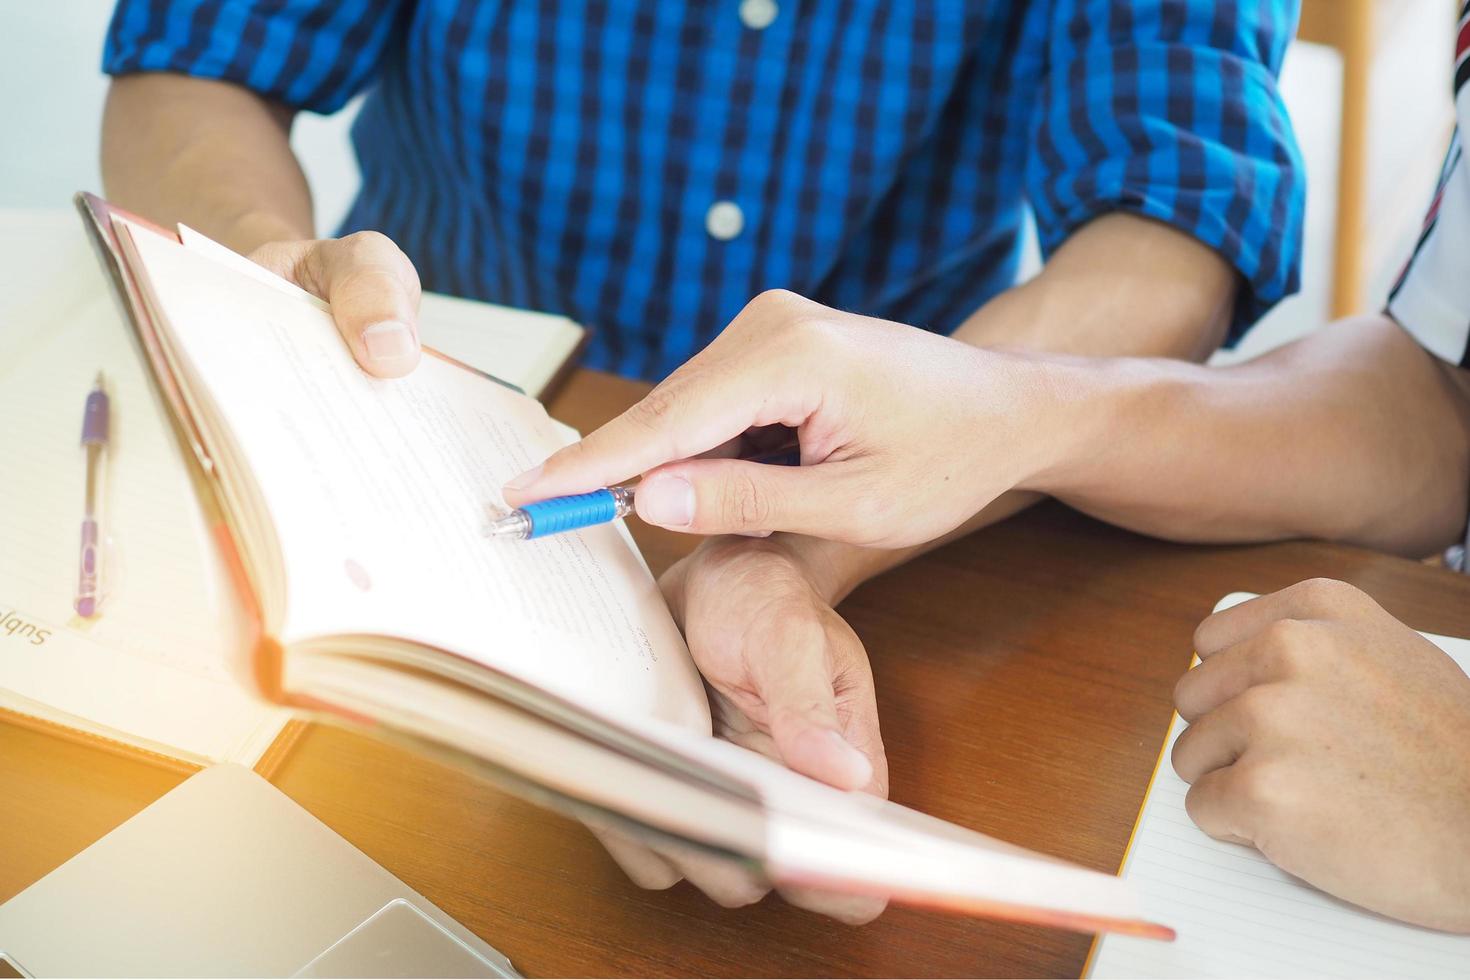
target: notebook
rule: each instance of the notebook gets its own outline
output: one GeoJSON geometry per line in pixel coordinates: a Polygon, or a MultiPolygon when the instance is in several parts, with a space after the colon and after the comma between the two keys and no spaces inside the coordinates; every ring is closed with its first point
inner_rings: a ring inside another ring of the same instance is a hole
{"type": "MultiPolygon", "coordinates": [[[[1187,786],[1168,763],[1173,744],[1185,726],[1176,714],[1121,870],[1124,879],[1136,885],[1146,912],[1167,917],[1178,933],[1173,944],[1143,943],[1122,935],[1099,938],[1087,975],[1094,977],[1465,977],[1470,971],[1470,938],[1406,925],[1342,902],[1279,870],[1252,848],[1213,840],[1195,826],[1184,809],[1187,786]]],[[[1470,640],[1423,634],[1469,671],[1470,640]]],[[[1219,602],[1217,611],[1253,597],[1237,592],[1219,602]]]]}
{"type": "Polygon", "coordinates": [[[245,650],[238,641],[243,627],[225,569],[209,539],[189,477],[110,299],[99,289],[14,344],[0,367],[0,418],[6,419],[5,478],[0,484],[0,706],[8,718],[66,734],[83,733],[111,748],[145,752],[154,760],[187,768],[227,760],[255,766],[286,727],[289,713],[249,695],[245,650]],[[77,581],[84,467],[80,438],[83,402],[100,368],[113,405],[111,444],[104,461],[102,613],[93,620],[81,619],[71,609],[77,581]]]}
{"type": "Polygon", "coordinates": [[[255,688],[267,700],[372,733],[493,779],[530,799],[655,843],[673,839],[760,869],[777,885],[886,895],[900,902],[1087,931],[1117,929],[1163,938],[1170,930],[1137,917],[1131,889],[1116,877],[1032,853],[866,794],[840,792],[713,735],[706,691],[658,588],[621,523],[526,542],[488,539],[482,528],[506,509],[498,487],[567,441],[538,402],[453,359],[428,352],[412,375],[390,380],[369,377],[355,365],[326,308],[176,234],[156,229],[85,196],[78,201],[121,296],[159,395],[194,467],[207,520],[232,571],[244,612],[255,688]]]}
{"type": "MultiPolygon", "coordinates": [[[[245,625],[233,584],[207,526],[191,476],[113,299],[71,211],[60,226],[51,212],[5,212],[5,223],[20,233],[3,247],[0,343],[0,412],[5,476],[0,491],[0,719],[148,759],[181,772],[216,762],[234,762],[268,771],[296,735],[290,712],[253,695],[245,625]],[[92,620],[77,617],[71,607],[76,584],[84,470],[79,440],[84,400],[100,368],[112,402],[112,441],[104,460],[103,614],[92,620]]],[[[426,293],[420,312],[424,338],[530,392],[542,392],[579,348],[586,331],[566,319],[426,293]]],[[[222,249],[246,267],[259,268],[222,249]]]]}

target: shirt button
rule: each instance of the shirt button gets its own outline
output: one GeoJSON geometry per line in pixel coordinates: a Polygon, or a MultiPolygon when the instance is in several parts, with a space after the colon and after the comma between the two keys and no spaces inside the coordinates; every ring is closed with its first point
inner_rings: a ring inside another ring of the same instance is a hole
{"type": "Polygon", "coordinates": [[[707,211],[705,222],[708,234],[717,240],[726,241],[733,239],[742,232],[744,224],[744,215],[739,206],[732,201],[722,200],[714,203],[707,211]]]}
{"type": "Polygon", "coordinates": [[[775,0],[742,0],[739,9],[739,16],[745,26],[753,30],[760,30],[770,25],[778,15],[779,8],[775,0]]]}

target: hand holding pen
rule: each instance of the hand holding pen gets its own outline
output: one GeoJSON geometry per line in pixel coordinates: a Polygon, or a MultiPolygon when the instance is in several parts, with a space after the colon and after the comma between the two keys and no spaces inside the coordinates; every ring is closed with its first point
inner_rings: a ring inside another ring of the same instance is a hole
{"type": "Polygon", "coordinates": [[[1022,485],[1047,463],[1037,428],[1085,431],[1064,417],[1053,385],[1037,383],[1041,361],[982,349],[904,325],[832,310],[789,293],[775,292],[754,299],[718,338],[627,412],[508,483],[503,493],[512,506],[597,490],[643,475],[631,504],[644,521],[671,529],[704,534],[789,531],[867,546],[902,547],[932,540],[956,528],[1001,493],[1022,485]],[[801,467],[766,466],[744,459],[708,458],[705,454],[750,430],[784,424],[799,435],[801,467]]]}
{"type": "MultiPolygon", "coordinates": [[[[531,539],[611,522],[633,513],[637,487],[624,485],[578,494],[541,500],[516,508],[508,514],[492,522],[485,531],[488,537],[515,539],[531,539]]],[[[742,452],[732,450],[748,440],[738,440],[711,455],[730,456],[760,464],[794,466],[800,464],[800,450],[789,434],[785,434],[778,448],[770,450],[748,447],[742,452]]]]}

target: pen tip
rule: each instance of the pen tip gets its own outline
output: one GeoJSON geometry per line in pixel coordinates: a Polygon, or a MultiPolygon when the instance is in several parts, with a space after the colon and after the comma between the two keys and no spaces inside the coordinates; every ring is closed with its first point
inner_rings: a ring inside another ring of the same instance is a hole
{"type": "Polygon", "coordinates": [[[103,371],[99,370],[94,381],[94,386],[99,389],[103,388],[105,379],[103,371]]]}
{"type": "Polygon", "coordinates": [[[528,536],[529,527],[525,516],[516,512],[491,520],[485,527],[484,532],[485,536],[491,538],[523,538],[528,536]]]}

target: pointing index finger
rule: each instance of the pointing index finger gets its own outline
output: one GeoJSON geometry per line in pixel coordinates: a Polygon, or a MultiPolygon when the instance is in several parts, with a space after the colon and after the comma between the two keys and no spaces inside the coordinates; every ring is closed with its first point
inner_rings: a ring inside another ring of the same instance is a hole
{"type": "Polygon", "coordinates": [[[773,400],[760,393],[772,387],[773,378],[758,365],[747,369],[737,362],[701,364],[702,353],[626,411],[579,441],[554,453],[539,466],[511,480],[504,489],[506,501],[513,506],[540,499],[588,491],[617,484],[669,462],[694,457],[718,447],[753,427],[785,420],[786,413],[772,408],[773,400]],[[784,417],[766,418],[774,411],[784,417]]]}

